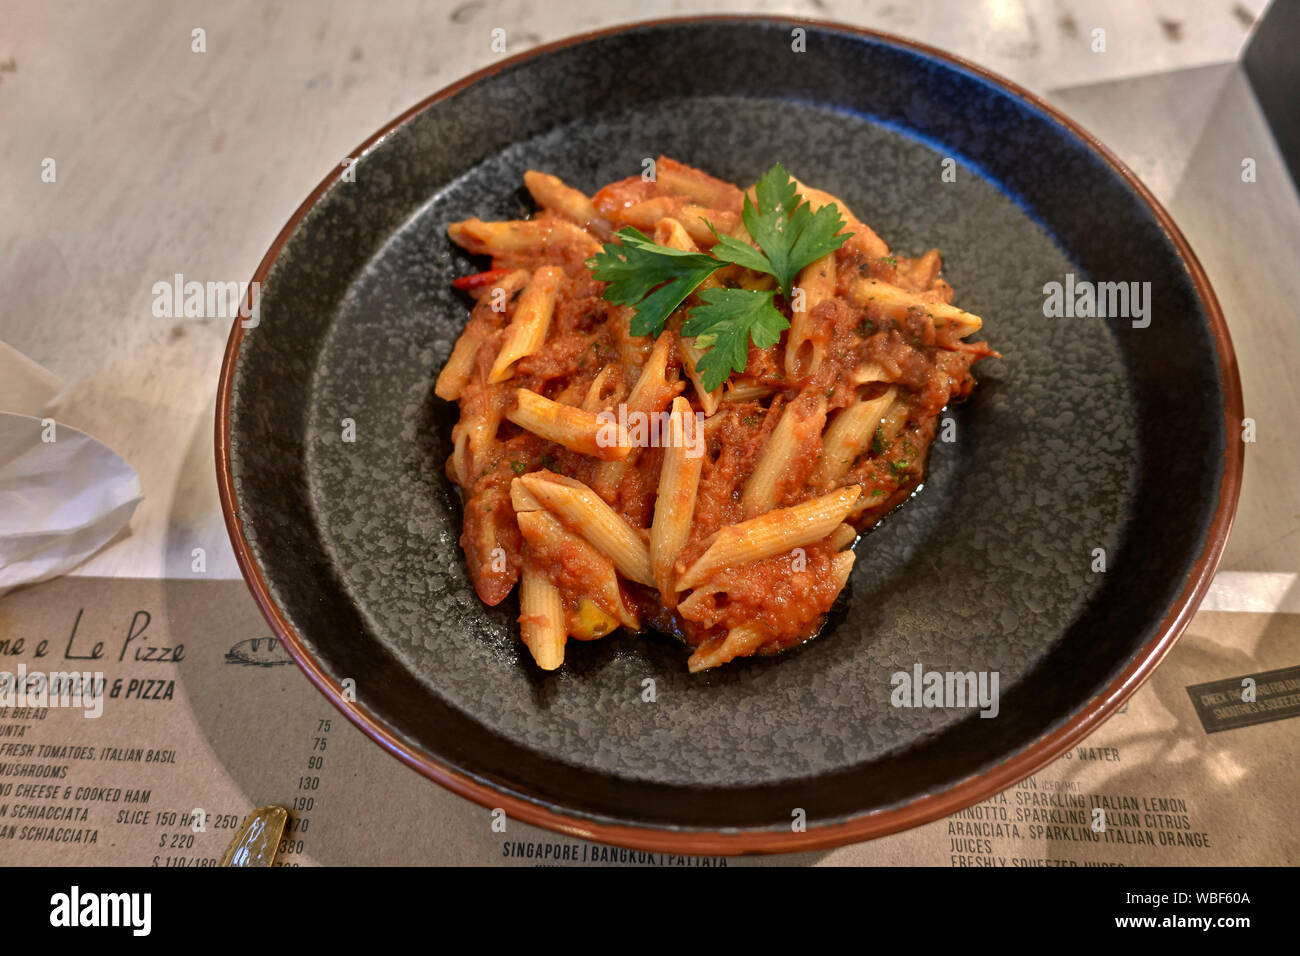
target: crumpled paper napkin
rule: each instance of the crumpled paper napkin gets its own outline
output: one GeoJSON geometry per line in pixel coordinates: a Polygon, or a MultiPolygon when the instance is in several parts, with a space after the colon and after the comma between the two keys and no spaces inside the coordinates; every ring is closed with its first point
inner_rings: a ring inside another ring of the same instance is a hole
{"type": "Polygon", "coordinates": [[[56,577],[74,568],[105,545],[126,526],[142,497],[139,478],[134,469],[112,450],[85,433],[39,414],[60,389],[57,377],[4,343],[0,343],[0,594],[16,586],[56,577]]]}

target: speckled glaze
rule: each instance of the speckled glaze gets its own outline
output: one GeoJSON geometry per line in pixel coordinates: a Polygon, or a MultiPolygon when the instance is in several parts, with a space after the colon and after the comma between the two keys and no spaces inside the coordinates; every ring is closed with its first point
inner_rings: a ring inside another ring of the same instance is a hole
{"type": "Polygon", "coordinates": [[[1241,400],[1218,307],[1155,210],[1105,157],[1043,110],[978,74],[896,41],[808,23],[807,53],[792,53],[789,21],[711,21],[658,23],[599,35],[510,63],[422,106],[364,149],[351,182],[324,183],[262,263],[261,325],[232,337],[218,410],[218,469],[237,552],[270,622],[315,682],[383,745],[458,792],[546,826],[629,845],[722,852],[819,846],[891,831],[967,804],[1029,773],[1086,731],[1138,685],[1178,634],[1216,561],[1235,501],[1241,459],[1226,437],[1241,400]],[[642,159],[663,153],[744,184],[778,160],[802,180],[837,194],[902,255],[939,247],[959,305],[985,317],[984,336],[1005,358],[979,364],[974,399],[955,410],[957,442],[936,444],[923,491],[859,544],[856,570],[823,635],[793,653],[690,676],[683,649],[668,637],[628,636],[568,646],[562,671],[542,674],[518,644],[515,599],[489,610],[475,598],[458,544],[461,509],[443,470],[456,409],[433,396],[432,385],[467,317],[467,300],[449,288],[452,277],[482,268],[445,239],[451,220],[521,216],[531,209],[519,177],[527,167],[546,170],[585,190],[640,171],[642,159]],[[1152,283],[1152,325],[1139,330],[1123,320],[1044,318],[1043,285],[1066,276],[1152,283]],[[891,707],[891,675],[920,663],[926,670],[999,671],[1001,714],[891,707]],[[338,700],[339,683],[356,681],[356,704],[338,700]],[[807,833],[790,832],[794,809],[806,811],[807,833]],[[1091,572],[1095,548],[1106,549],[1107,572],[1091,572]],[[941,181],[944,158],[956,160],[956,182],[941,181]],[[355,421],[355,442],[342,441],[343,419],[355,421]],[[654,679],[655,702],[643,701],[645,679],[654,679]]]}

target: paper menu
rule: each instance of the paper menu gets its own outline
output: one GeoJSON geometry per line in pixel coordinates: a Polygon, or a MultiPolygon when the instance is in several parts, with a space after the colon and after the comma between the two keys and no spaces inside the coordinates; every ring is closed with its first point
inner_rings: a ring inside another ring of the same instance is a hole
{"type": "Polygon", "coordinates": [[[1292,864],[1300,861],[1294,814],[1300,782],[1300,721],[1287,716],[1292,685],[1286,669],[1300,664],[1300,615],[1203,612],[1125,710],[1051,767],[983,804],[914,830],[837,850],[762,858],[693,858],[622,850],[560,836],[512,820],[498,833],[488,811],[425,780],[370,741],[321,696],[269,637],[266,625],[241,581],[61,578],[0,597],[0,672],[104,674],[103,716],[87,720],[82,709],[29,707],[0,710],[0,864],[214,866],[245,814],[257,806],[276,802],[292,814],[277,862],[284,865],[417,864],[612,865],[917,864],[947,866],[1292,864]],[[1254,676],[1259,722],[1207,732],[1200,713],[1231,722],[1242,718],[1215,682],[1233,687],[1254,676]]]}

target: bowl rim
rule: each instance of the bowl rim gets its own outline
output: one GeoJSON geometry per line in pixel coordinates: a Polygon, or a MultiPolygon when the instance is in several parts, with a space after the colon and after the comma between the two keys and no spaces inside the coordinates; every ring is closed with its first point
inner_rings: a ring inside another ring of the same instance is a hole
{"type": "MultiPolygon", "coordinates": [[[[1070,719],[995,766],[901,805],[811,827],[802,832],[761,829],[682,829],[584,818],[570,815],[468,775],[404,744],[372,714],[345,698],[343,688],[322,670],[274,599],[243,531],[231,467],[230,442],[232,383],[244,331],[241,318],[234,319],[222,361],[215,413],[215,465],[222,512],[241,573],[273,632],[315,687],[368,736],[413,769],[449,790],[484,807],[504,809],[509,817],[569,836],[640,850],[701,855],[725,855],[822,850],[883,836],[939,819],[993,796],[1045,767],[1100,726],[1144,683],[1183,632],[1210,587],[1235,516],[1242,483],[1244,448],[1231,437],[1239,431],[1244,411],[1239,370],[1224,315],[1203,267],[1170,215],[1134,173],[1092,134],[1029,90],[978,65],[935,47],[883,32],[831,21],[774,15],[719,15],[656,18],[584,32],[534,47],[476,71],[421,100],[380,128],[347,156],[355,160],[425,109],[503,70],[562,49],[625,32],[654,28],[726,23],[786,25],[842,33],[907,50],[971,74],[1045,114],[1084,143],[1146,203],[1182,261],[1207,314],[1219,363],[1224,396],[1225,451],[1217,505],[1202,547],[1178,597],[1128,667],[1070,719]]],[[[259,288],[291,235],[327,189],[340,180],[346,170],[340,165],[322,180],[285,223],[259,264],[248,289],[259,288]]]]}

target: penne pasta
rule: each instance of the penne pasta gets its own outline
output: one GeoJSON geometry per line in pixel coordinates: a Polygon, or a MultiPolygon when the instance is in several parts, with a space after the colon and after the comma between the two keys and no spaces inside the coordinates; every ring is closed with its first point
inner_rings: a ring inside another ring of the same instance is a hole
{"type": "Polygon", "coordinates": [[[620,214],[623,222],[647,233],[653,231],[660,220],[670,217],[678,221],[695,244],[701,248],[710,248],[718,241],[714,229],[720,234],[726,234],[740,223],[740,217],[735,213],[719,209],[714,209],[683,201],[680,197],[665,197],[661,196],[636,203],[622,210],[620,214]]]}
{"type": "Polygon", "coordinates": [[[887,443],[892,441],[902,429],[906,422],[908,411],[907,404],[899,400],[895,400],[884,413],[880,425],[881,438],[887,443]]]}
{"type": "Polygon", "coordinates": [[[821,364],[827,345],[824,337],[816,335],[811,314],[818,305],[833,298],[836,290],[836,275],[835,254],[828,254],[800,271],[796,287],[802,294],[801,308],[793,309],[785,353],[785,372],[788,377],[797,379],[815,374],[821,364]]]}
{"type": "Polygon", "coordinates": [[[670,354],[673,348],[674,334],[665,330],[657,339],[650,355],[641,369],[636,383],[629,396],[627,404],[629,413],[636,412],[649,415],[664,410],[682,390],[683,383],[669,380],[668,373],[670,354]]]}
{"type": "Polygon", "coordinates": [[[460,542],[466,557],[466,566],[479,598],[491,607],[500,604],[513,589],[521,570],[517,546],[519,537],[508,495],[501,487],[488,487],[467,499],[465,506],[465,527],[460,542]]]}
{"type": "Polygon", "coordinates": [[[579,453],[606,460],[615,460],[626,458],[630,450],[625,429],[581,408],[552,401],[528,389],[520,388],[515,391],[516,403],[505,415],[511,422],[533,433],[579,453]]]}
{"type": "Polygon", "coordinates": [[[841,550],[832,557],[832,577],[837,585],[836,592],[842,591],[847,583],[856,559],[854,552],[850,550],[841,550]]]}
{"type": "Polygon", "coordinates": [[[755,382],[742,382],[736,383],[734,382],[725,387],[721,401],[741,403],[760,400],[774,395],[778,390],[776,386],[762,384],[755,382]]]}
{"type": "Polygon", "coordinates": [[[515,270],[506,274],[488,288],[486,295],[475,308],[474,314],[454,346],[452,353],[436,381],[434,394],[447,401],[457,401],[473,375],[475,359],[479,348],[496,327],[485,319],[490,315],[496,302],[507,302],[510,296],[525,285],[530,277],[526,270],[515,270]]]}
{"type": "Polygon", "coordinates": [[[448,232],[451,239],[470,253],[498,257],[514,254],[541,255],[571,248],[586,258],[600,251],[600,243],[588,232],[574,223],[560,218],[487,222],[473,218],[449,225],[448,232]]]}
{"type": "Polygon", "coordinates": [[[852,375],[852,380],[855,385],[860,385],[878,382],[888,382],[889,379],[885,371],[878,363],[868,362],[856,367],[852,375]]]}
{"type": "Polygon", "coordinates": [[[511,503],[516,513],[542,510],[543,506],[527,488],[521,480],[517,477],[512,480],[510,487],[510,493],[511,503]]]}
{"type": "Polygon", "coordinates": [[[849,222],[857,221],[857,218],[849,208],[845,202],[827,191],[810,187],[794,177],[795,184],[799,194],[808,204],[811,210],[815,212],[824,206],[832,204],[836,206],[844,219],[849,222]]]}
{"type": "Polygon", "coordinates": [[[942,302],[929,301],[921,295],[872,278],[858,278],[850,284],[849,299],[860,306],[872,304],[895,318],[902,318],[909,309],[918,308],[932,316],[936,323],[950,323],[957,326],[960,335],[966,336],[982,328],[982,319],[978,316],[942,302]]]}
{"type": "Polygon", "coordinates": [[[688,402],[679,396],[674,402],[669,424],[669,443],[660,472],[649,546],[651,570],[662,597],[670,608],[675,601],[676,592],[673,587],[674,563],[689,537],[704,456],[691,454],[694,443],[689,432],[700,427],[688,402]]]}
{"type": "MultiPolygon", "coordinates": [[[[666,330],[658,337],[650,354],[642,367],[626,403],[628,417],[639,415],[648,416],[657,415],[669,406],[673,399],[684,387],[682,382],[668,380],[668,361],[673,348],[674,335],[666,330]]],[[[625,473],[628,458],[615,461],[603,461],[597,468],[596,485],[601,488],[616,488],[625,473]]]]}
{"type": "Polygon", "coordinates": [[[544,505],[612,561],[619,572],[632,581],[652,587],[656,584],[650,567],[648,547],[642,538],[587,486],[576,480],[548,473],[533,472],[520,477],[525,487],[544,505]]]}
{"type": "Polygon", "coordinates": [[[500,349],[488,377],[489,384],[497,384],[509,378],[512,365],[521,358],[534,353],[545,342],[559,289],[565,273],[555,266],[543,266],[534,273],[523,290],[500,349]]]}
{"type": "Polygon", "coordinates": [[[777,501],[781,475],[795,458],[806,433],[810,431],[820,434],[824,426],[827,409],[826,397],[818,394],[814,409],[805,417],[800,417],[805,405],[796,401],[786,405],[778,422],[763,448],[757,466],[745,484],[741,504],[746,517],[753,517],[773,508],[777,501]]]}
{"type": "Polygon", "coordinates": [[[544,670],[555,670],[563,663],[565,639],[565,614],[560,591],[544,574],[526,567],[522,574],[520,596],[520,612],[521,637],[539,667],[544,670]]]}
{"type": "Polygon", "coordinates": [[[472,463],[485,457],[496,438],[501,418],[501,412],[490,393],[483,396],[486,400],[473,409],[466,409],[461,424],[466,435],[468,456],[465,460],[472,470],[472,463]]]}
{"type": "MultiPolygon", "coordinates": [[[[518,511],[516,517],[522,537],[534,550],[552,561],[562,554],[573,567],[582,568],[580,588],[583,600],[591,602],[595,608],[612,619],[615,627],[620,623],[634,629],[638,626],[637,618],[624,604],[618,582],[616,568],[611,560],[583,538],[567,530],[554,515],[543,509],[518,511]]],[[[587,640],[609,633],[612,627],[597,635],[600,616],[589,611],[581,620],[585,631],[574,636],[587,640]]]]}
{"type": "Polygon", "coordinates": [[[450,460],[452,472],[458,485],[469,486],[472,473],[472,467],[469,450],[469,434],[467,429],[459,422],[453,431],[453,453],[450,460]]]}
{"type": "Polygon", "coordinates": [[[844,520],[861,494],[861,487],[849,486],[787,508],[770,511],[760,516],[720,530],[707,549],[676,582],[676,587],[681,590],[697,587],[718,571],[729,566],[757,561],[825,538],[844,520]]]}
{"type": "Polygon", "coordinates": [[[716,667],[729,662],[737,658],[752,655],[765,643],[770,639],[770,632],[761,624],[755,622],[738,626],[732,629],[723,637],[712,639],[695,650],[688,660],[688,668],[691,673],[696,673],[716,667]]]}
{"type": "Polygon", "coordinates": [[[841,524],[827,537],[827,544],[834,551],[841,551],[849,547],[856,539],[858,534],[856,529],[850,524],[841,524]]]}
{"type": "Polygon", "coordinates": [[[942,262],[938,249],[930,249],[920,257],[911,260],[903,259],[898,260],[898,276],[897,283],[910,291],[923,292],[931,289],[939,279],[942,262]]]}
{"type": "Polygon", "coordinates": [[[696,253],[701,251],[679,220],[667,215],[655,224],[653,238],[657,244],[682,251],[696,253]]]}
{"type": "Polygon", "coordinates": [[[660,156],[656,161],[656,177],[659,187],[669,194],[683,196],[701,205],[740,214],[743,194],[739,188],[665,156],[660,156]]]}
{"type": "Polygon", "coordinates": [[[579,190],[569,186],[556,176],[533,170],[524,172],[524,183],[533,199],[539,206],[554,210],[579,225],[606,240],[612,233],[611,224],[598,213],[591,199],[579,190]]]}
{"type": "Polygon", "coordinates": [[[608,409],[613,402],[614,390],[617,384],[618,372],[617,367],[613,365],[605,365],[592,381],[587,390],[581,406],[585,412],[596,413],[608,409]]]}
{"type": "Polygon", "coordinates": [[[891,387],[874,399],[859,400],[839,413],[832,421],[824,434],[822,460],[815,478],[820,482],[834,482],[843,477],[852,466],[854,461],[869,447],[883,417],[894,402],[897,389],[891,387]]]}

